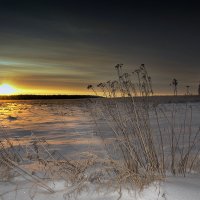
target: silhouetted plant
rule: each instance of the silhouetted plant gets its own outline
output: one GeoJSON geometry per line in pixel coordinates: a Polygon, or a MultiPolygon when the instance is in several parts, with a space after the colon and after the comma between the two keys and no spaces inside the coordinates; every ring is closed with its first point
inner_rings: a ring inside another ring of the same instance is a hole
{"type": "Polygon", "coordinates": [[[198,90],[198,95],[200,95],[200,85],[199,83],[198,90]]]}
{"type": "Polygon", "coordinates": [[[177,79],[174,78],[172,81],[173,89],[175,90],[173,90],[174,92],[174,96],[177,96],[178,92],[177,89],[178,83],[177,79]]]}
{"type": "Polygon", "coordinates": [[[188,84],[186,87],[186,95],[190,95],[190,90],[189,92],[190,86],[188,84]]]}

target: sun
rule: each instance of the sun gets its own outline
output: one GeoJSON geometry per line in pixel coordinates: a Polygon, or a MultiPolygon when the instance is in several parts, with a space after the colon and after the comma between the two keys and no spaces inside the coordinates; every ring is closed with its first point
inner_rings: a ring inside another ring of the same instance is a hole
{"type": "Polygon", "coordinates": [[[15,88],[8,84],[4,84],[0,85],[0,95],[11,95],[16,93],[17,91],[15,88]]]}

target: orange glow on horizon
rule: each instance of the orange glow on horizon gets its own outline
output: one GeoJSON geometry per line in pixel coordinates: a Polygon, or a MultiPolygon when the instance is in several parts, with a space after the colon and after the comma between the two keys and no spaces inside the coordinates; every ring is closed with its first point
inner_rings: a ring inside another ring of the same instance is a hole
{"type": "MultiPolygon", "coordinates": [[[[70,88],[69,90],[61,89],[42,89],[24,88],[20,88],[20,86],[12,86],[14,85],[4,83],[0,85],[0,95],[97,95],[92,91],[87,89],[83,89],[73,88],[75,89],[70,88]]],[[[165,96],[172,95],[171,93],[156,92],[153,96],[165,96]]],[[[104,96],[103,92],[98,91],[97,94],[100,96],[104,96]]]]}
{"type": "MultiPolygon", "coordinates": [[[[57,88],[59,89],[53,88],[36,88],[32,87],[30,88],[18,85],[16,84],[4,83],[0,85],[0,95],[96,95],[93,91],[89,90],[85,87],[84,89],[75,87],[76,88],[67,88],[69,89],[61,88],[57,88]]],[[[152,96],[164,96],[173,95],[169,92],[165,92],[167,93],[161,92],[157,92],[152,96]]],[[[104,96],[103,92],[99,91],[97,91],[97,94],[100,96],[104,96]]]]}
{"type": "MultiPolygon", "coordinates": [[[[94,95],[94,93],[86,89],[84,90],[78,89],[76,88],[67,90],[65,89],[40,89],[26,88],[22,88],[19,86],[15,87],[17,88],[15,93],[12,94],[21,95],[94,95]]],[[[1,95],[1,91],[0,93],[1,95]]]]}

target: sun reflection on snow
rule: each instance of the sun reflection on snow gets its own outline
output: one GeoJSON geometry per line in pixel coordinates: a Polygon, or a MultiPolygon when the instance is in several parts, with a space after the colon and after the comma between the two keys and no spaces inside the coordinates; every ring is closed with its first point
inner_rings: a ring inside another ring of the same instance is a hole
{"type": "Polygon", "coordinates": [[[77,104],[61,101],[57,103],[41,101],[18,101],[17,103],[13,101],[0,101],[0,125],[3,126],[11,139],[14,146],[20,142],[21,145],[28,145],[32,139],[31,136],[33,134],[39,138],[44,137],[50,145],[62,146],[69,145],[74,145],[76,146],[81,145],[96,144],[99,142],[90,138],[90,133],[92,132],[91,127],[85,114],[80,110],[83,108],[78,108],[77,104]],[[16,135],[18,138],[16,141],[16,135]],[[75,112],[77,114],[72,114],[75,112]]]}

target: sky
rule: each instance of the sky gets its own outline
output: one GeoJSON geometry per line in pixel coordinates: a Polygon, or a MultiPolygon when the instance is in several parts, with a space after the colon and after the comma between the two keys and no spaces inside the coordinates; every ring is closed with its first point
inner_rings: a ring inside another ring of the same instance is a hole
{"type": "Polygon", "coordinates": [[[0,84],[6,83],[15,86],[21,93],[42,94],[87,94],[88,90],[86,88],[88,84],[97,84],[100,82],[111,80],[116,78],[116,73],[114,66],[119,63],[123,63],[128,72],[134,71],[143,62],[152,78],[154,94],[172,94],[172,89],[169,85],[174,77],[178,80],[178,93],[183,95],[186,91],[186,85],[190,86],[191,93],[196,94],[200,78],[200,7],[196,4],[189,1],[141,1],[133,1],[129,3],[125,1],[103,1],[86,1],[36,0],[25,1],[17,0],[0,0],[0,84]]]}

